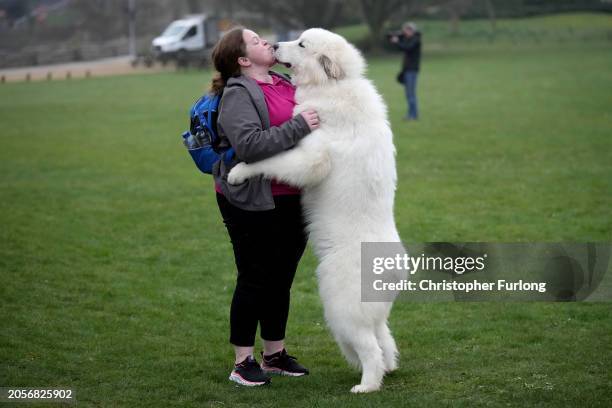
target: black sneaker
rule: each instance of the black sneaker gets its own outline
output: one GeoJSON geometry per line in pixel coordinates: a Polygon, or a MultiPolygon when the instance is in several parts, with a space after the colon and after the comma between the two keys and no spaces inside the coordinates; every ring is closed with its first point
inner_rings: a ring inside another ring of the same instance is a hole
{"type": "Polygon", "coordinates": [[[296,358],[287,354],[286,350],[284,349],[281,351],[265,357],[261,352],[263,360],[261,368],[264,372],[272,374],[277,374],[289,376],[301,376],[309,374],[309,370],[298,363],[296,358]]]}
{"type": "Polygon", "coordinates": [[[245,360],[235,366],[228,379],[244,386],[256,386],[265,385],[270,383],[270,378],[264,372],[253,356],[248,356],[245,360]]]}

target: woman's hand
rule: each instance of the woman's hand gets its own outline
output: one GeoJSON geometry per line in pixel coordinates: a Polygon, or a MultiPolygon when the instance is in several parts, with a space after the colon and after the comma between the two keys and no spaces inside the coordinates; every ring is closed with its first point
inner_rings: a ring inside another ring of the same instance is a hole
{"type": "Polygon", "coordinates": [[[314,130],[319,128],[320,126],[318,114],[315,110],[309,109],[311,110],[306,110],[300,113],[300,114],[304,119],[308,125],[311,131],[315,131],[314,130]]]}

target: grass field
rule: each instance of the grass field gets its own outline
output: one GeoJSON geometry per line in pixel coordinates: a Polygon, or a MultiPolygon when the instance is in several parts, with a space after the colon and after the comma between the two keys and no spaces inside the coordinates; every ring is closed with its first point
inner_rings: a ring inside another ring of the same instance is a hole
{"type": "MultiPolygon", "coordinates": [[[[211,179],[197,173],[180,142],[190,104],[204,89],[209,73],[187,73],[0,85],[1,277],[0,385],[20,387],[73,387],[80,406],[220,406],[231,407],[270,406],[608,406],[612,405],[612,309],[610,303],[571,304],[551,303],[396,303],[390,322],[402,354],[400,370],[387,377],[381,393],[356,396],[347,392],[360,376],[348,368],[325,326],[313,272],[316,262],[310,250],[301,264],[294,286],[288,337],[289,350],[313,371],[307,379],[276,378],[270,388],[239,389],[227,380],[234,354],[227,343],[229,307],[235,276],[230,243],[216,207],[211,179]]],[[[401,88],[394,82],[400,59],[395,57],[371,59],[369,73],[388,102],[397,150],[399,185],[396,198],[396,221],[404,241],[612,241],[612,52],[607,44],[587,46],[435,52],[426,53],[420,80],[421,122],[401,122],[405,104],[401,88]]]]}
{"type": "MultiPolygon", "coordinates": [[[[582,45],[595,42],[612,44],[612,15],[604,13],[564,13],[558,14],[510,19],[497,19],[495,29],[493,29],[489,20],[467,20],[461,21],[457,32],[453,32],[448,21],[440,20],[415,20],[424,36],[426,47],[447,49],[451,48],[514,47],[534,47],[556,45],[566,46],[570,44],[577,44],[582,45]]],[[[353,42],[360,44],[367,43],[368,30],[365,23],[338,28],[338,32],[353,42]]],[[[389,30],[397,30],[402,23],[398,22],[388,25],[389,30]]]]}

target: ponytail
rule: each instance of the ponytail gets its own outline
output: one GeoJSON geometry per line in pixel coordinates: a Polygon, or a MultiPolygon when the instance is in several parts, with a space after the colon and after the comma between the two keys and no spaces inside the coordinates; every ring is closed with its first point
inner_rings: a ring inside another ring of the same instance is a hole
{"type": "Polygon", "coordinates": [[[241,74],[240,66],[237,59],[246,55],[246,45],[243,39],[244,27],[236,27],[225,33],[215,46],[212,52],[212,59],[214,66],[217,71],[212,80],[210,89],[211,93],[220,94],[223,90],[230,78],[241,74]]]}
{"type": "Polygon", "coordinates": [[[213,77],[212,81],[211,82],[210,92],[211,92],[217,95],[221,94],[226,84],[226,82],[222,77],[220,73],[216,73],[213,77]]]}

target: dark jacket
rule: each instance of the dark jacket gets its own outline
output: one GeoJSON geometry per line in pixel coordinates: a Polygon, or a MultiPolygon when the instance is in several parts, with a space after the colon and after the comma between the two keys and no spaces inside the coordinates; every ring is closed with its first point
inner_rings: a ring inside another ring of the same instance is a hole
{"type": "Polygon", "coordinates": [[[409,38],[403,35],[399,37],[399,42],[395,44],[404,52],[404,57],[402,69],[404,71],[419,71],[420,66],[421,50],[421,32],[415,32],[413,36],[409,38]]]}
{"type": "MultiPolygon", "coordinates": [[[[228,166],[222,159],[218,161],[213,168],[213,174],[215,181],[220,187],[226,199],[232,204],[241,209],[255,211],[269,210],[275,207],[271,189],[271,181],[260,176],[251,178],[238,185],[232,185],[227,182],[227,176],[234,165],[241,161],[248,163],[254,162],[268,158],[293,147],[305,136],[311,132],[308,125],[301,115],[297,115],[290,120],[277,127],[270,127],[269,115],[263,92],[255,80],[243,75],[228,80],[221,99],[217,126],[221,147],[230,145],[234,148],[236,155],[228,166]]],[[[284,75],[271,72],[272,75],[276,75],[288,80],[284,75]]]]}

